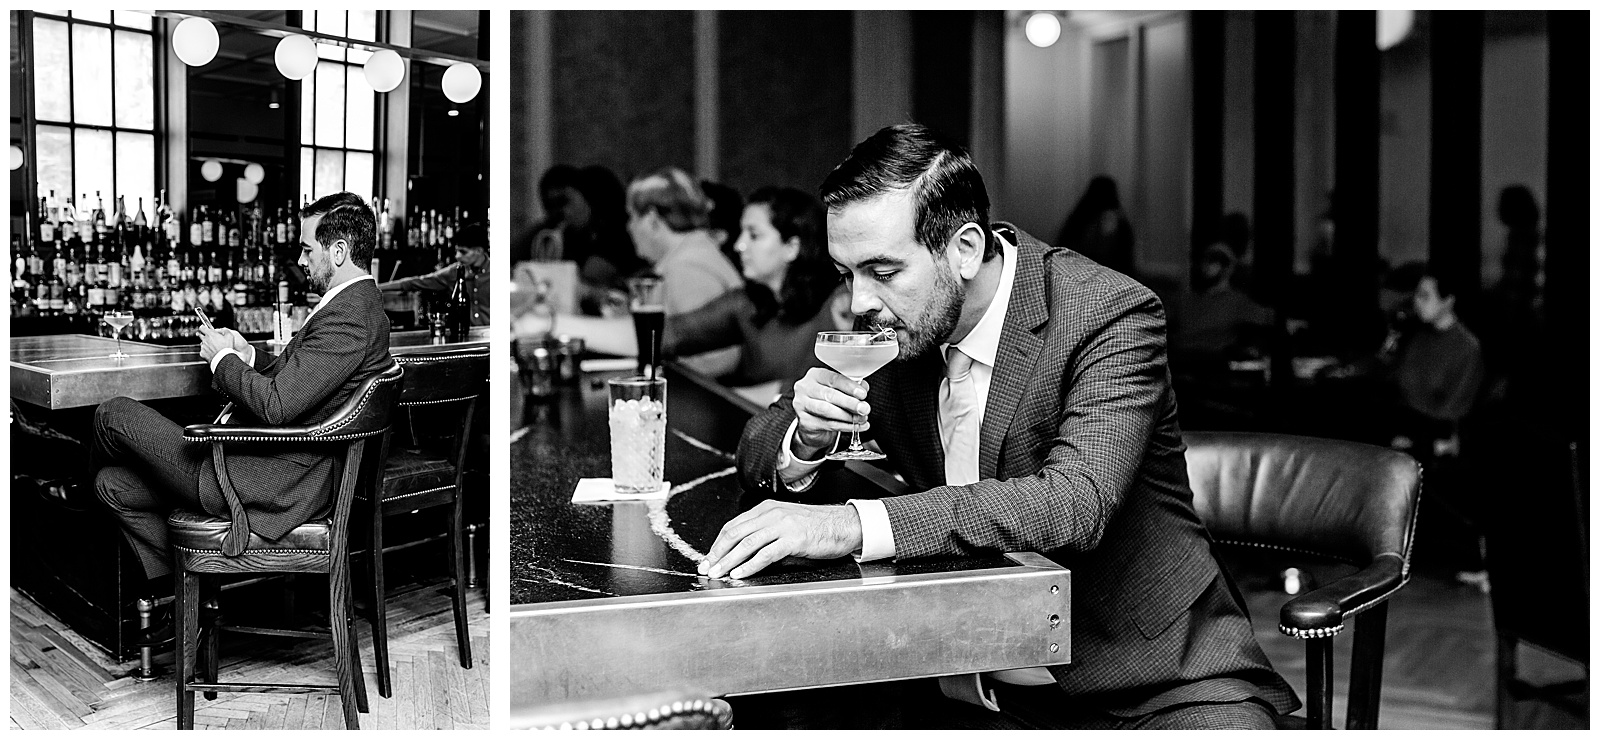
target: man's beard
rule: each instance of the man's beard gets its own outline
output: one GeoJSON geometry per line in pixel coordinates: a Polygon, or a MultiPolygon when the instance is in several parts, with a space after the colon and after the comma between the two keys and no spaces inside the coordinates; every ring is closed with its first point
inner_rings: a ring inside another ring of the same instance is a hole
{"type": "Polygon", "coordinates": [[[927,309],[916,319],[901,326],[880,324],[878,313],[856,317],[856,329],[876,331],[889,326],[895,328],[900,341],[901,349],[896,361],[907,361],[927,353],[948,340],[960,319],[965,297],[965,286],[941,265],[935,271],[934,291],[927,304],[927,309]]]}
{"type": "Polygon", "coordinates": [[[307,272],[308,286],[316,293],[320,295],[326,292],[331,286],[331,282],[334,272],[330,263],[325,271],[319,271],[316,265],[311,265],[307,272]]]}

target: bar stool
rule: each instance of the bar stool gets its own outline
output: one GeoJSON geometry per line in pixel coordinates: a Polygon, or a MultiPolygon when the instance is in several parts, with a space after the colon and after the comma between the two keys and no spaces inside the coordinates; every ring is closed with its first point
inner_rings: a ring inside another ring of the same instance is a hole
{"type": "Polygon", "coordinates": [[[349,514],[357,489],[370,486],[382,463],[383,446],[371,438],[386,434],[405,370],[398,365],[365,381],[361,388],[330,418],[312,427],[247,427],[216,424],[192,425],[185,429],[186,440],[210,442],[219,486],[232,514],[225,519],[202,512],[176,510],[168,521],[177,581],[175,608],[178,729],[194,729],[194,691],[265,693],[335,693],[341,696],[346,729],[359,729],[358,711],[366,711],[365,689],[361,675],[358,648],[353,638],[348,561],[349,514]],[[218,682],[217,630],[279,636],[322,637],[325,632],[212,625],[202,646],[199,614],[202,579],[214,580],[218,576],[263,573],[323,573],[329,576],[329,621],[334,645],[337,685],[304,685],[253,683],[218,682]],[[224,445],[240,443],[255,445],[326,445],[333,454],[338,484],[331,516],[306,522],[278,540],[266,540],[249,531],[245,510],[229,477],[225,461],[224,445]],[[195,678],[197,658],[203,657],[202,677],[195,678]]]}
{"type": "Polygon", "coordinates": [[[384,572],[384,552],[406,546],[384,546],[384,518],[430,508],[448,507],[449,566],[452,582],[452,597],[460,666],[471,669],[472,659],[466,612],[467,578],[465,568],[463,517],[464,476],[478,401],[488,382],[490,350],[485,345],[397,356],[407,375],[397,405],[411,414],[422,409],[430,410],[429,425],[454,422],[455,436],[446,450],[432,449],[413,438],[409,446],[394,447],[389,436],[385,438],[385,463],[375,502],[362,493],[371,514],[371,545],[372,607],[370,611],[380,696],[392,697],[391,669],[388,661],[386,592],[384,572]]]}

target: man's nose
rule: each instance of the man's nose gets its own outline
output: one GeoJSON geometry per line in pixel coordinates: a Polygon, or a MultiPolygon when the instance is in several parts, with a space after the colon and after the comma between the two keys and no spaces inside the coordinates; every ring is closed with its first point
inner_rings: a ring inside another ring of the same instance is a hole
{"type": "Polygon", "coordinates": [[[882,310],[883,306],[873,290],[871,282],[866,280],[854,280],[851,294],[851,312],[856,315],[864,315],[882,310]]]}

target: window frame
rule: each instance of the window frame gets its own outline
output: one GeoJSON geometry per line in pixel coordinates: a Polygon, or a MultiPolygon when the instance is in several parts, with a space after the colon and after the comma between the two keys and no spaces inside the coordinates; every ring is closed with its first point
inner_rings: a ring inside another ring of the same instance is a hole
{"type": "Polygon", "coordinates": [[[25,104],[22,120],[26,157],[25,164],[33,177],[27,177],[25,208],[30,218],[37,208],[40,195],[38,151],[40,126],[64,128],[70,132],[73,163],[68,174],[69,190],[57,198],[71,198],[77,207],[78,189],[76,159],[79,130],[105,131],[111,134],[110,179],[113,188],[108,198],[114,205],[118,190],[118,133],[149,135],[152,141],[152,210],[156,205],[154,200],[162,189],[165,141],[159,134],[162,119],[160,103],[163,97],[164,87],[160,67],[160,58],[165,49],[166,39],[158,30],[158,17],[152,15],[150,29],[118,25],[112,9],[109,22],[77,18],[70,9],[61,15],[33,10],[15,10],[19,15],[19,39],[23,48],[18,51],[26,55],[25,104]],[[76,122],[75,79],[73,71],[77,53],[72,29],[74,24],[107,29],[110,35],[111,99],[112,118],[109,125],[76,122]],[[118,125],[115,114],[119,92],[115,41],[117,32],[144,34],[151,39],[151,125],[149,130],[118,125]],[[67,88],[65,92],[68,115],[67,120],[43,119],[36,108],[38,90],[35,27],[38,19],[60,22],[67,27],[67,88]]]}
{"type": "MultiPolygon", "coordinates": [[[[349,147],[349,128],[345,128],[342,145],[338,146],[319,144],[317,138],[317,121],[320,108],[317,99],[321,92],[314,87],[310,95],[306,95],[306,81],[311,81],[316,86],[317,69],[299,82],[300,116],[296,129],[299,139],[295,159],[301,170],[296,185],[301,191],[301,197],[317,198],[315,170],[318,152],[325,151],[339,153],[343,188],[348,189],[349,160],[352,153],[370,155],[372,164],[366,197],[373,202],[385,196],[384,171],[387,155],[384,133],[386,121],[385,116],[384,93],[372,92],[370,149],[349,147]],[[309,125],[310,141],[303,135],[309,125]],[[309,150],[309,164],[306,155],[309,150]]],[[[386,43],[390,10],[374,10],[373,39],[356,39],[349,32],[350,9],[314,12],[344,12],[343,34],[331,34],[316,29],[317,22],[303,14],[291,23],[306,31],[335,37],[351,43],[386,43]]],[[[352,47],[345,46],[339,59],[329,59],[319,55],[317,63],[319,69],[323,63],[335,65],[344,73],[344,94],[340,112],[348,121],[350,70],[362,70],[362,64],[348,61],[352,47]]],[[[411,59],[402,55],[402,61],[407,67],[407,80],[411,72],[411,59]]]]}

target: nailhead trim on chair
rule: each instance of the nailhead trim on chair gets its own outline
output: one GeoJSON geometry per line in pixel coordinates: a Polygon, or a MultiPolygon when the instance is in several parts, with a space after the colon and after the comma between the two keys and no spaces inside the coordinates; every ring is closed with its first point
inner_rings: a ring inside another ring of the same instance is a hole
{"type": "Polygon", "coordinates": [[[691,701],[677,701],[644,711],[605,718],[595,718],[590,720],[535,727],[529,729],[542,730],[606,730],[643,728],[647,725],[681,714],[710,714],[720,725],[727,722],[727,712],[720,704],[708,700],[698,699],[691,701]]]}
{"type": "MultiPolygon", "coordinates": [[[[295,549],[273,548],[263,548],[261,549],[247,549],[245,554],[275,553],[329,554],[332,551],[323,549],[295,549]]],[[[205,550],[188,548],[180,545],[172,545],[176,549],[192,553],[213,553],[222,554],[222,550],[204,549],[205,550]]]]}
{"type": "Polygon", "coordinates": [[[453,488],[455,487],[453,483],[446,485],[424,490],[404,494],[384,499],[386,501],[393,501],[400,500],[405,498],[419,496],[438,492],[453,488]]]}
{"type": "MultiPolygon", "coordinates": [[[[361,397],[354,411],[335,425],[321,431],[314,430],[305,435],[319,441],[340,441],[372,436],[382,432],[375,432],[341,435],[330,434],[357,419],[372,395],[370,391],[361,397]]],[[[185,436],[187,441],[217,441],[230,442],[275,441],[279,438],[239,435],[217,436],[198,438],[185,436]]],[[[380,378],[377,382],[383,384],[399,381],[399,377],[384,379],[380,378]]],[[[386,373],[401,367],[396,362],[386,373]]]]}
{"type": "Polygon", "coordinates": [[[446,354],[401,355],[394,358],[401,365],[422,364],[447,361],[464,358],[472,358],[489,356],[490,352],[488,347],[483,347],[476,351],[464,351],[446,354]]]}
{"type": "Polygon", "coordinates": [[[1331,637],[1343,631],[1345,625],[1342,623],[1334,627],[1328,628],[1318,628],[1307,630],[1293,628],[1280,624],[1279,626],[1280,632],[1288,636],[1298,639],[1310,639],[1331,637]]]}
{"type": "Polygon", "coordinates": [[[420,406],[462,402],[479,397],[476,395],[462,397],[441,399],[426,401],[411,401],[398,403],[398,406],[405,408],[420,406]]]}
{"type": "MultiPolygon", "coordinates": [[[[372,393],[370,391],[362,396],[354,412],[348,415],[335,426],[329,428],[327,431],[332,432],[337,430],[359,418],[364,407],[371,397],[372,393]]],[[[398,381],[400,377],[393,378],[381,378],[377,381],[379,384],[390,383],[398,381]]],[[[397,361],[390,369],[399,369],[403,370],[397,361]]],[[[312,433],[313,437],[324,438],[322,434],[312,433]]],[[[384,373],[390,372],[390,370],[385,370],[384,373]]]]}
{"type": "Polygon", "coordinates": [[[1352,565],[1357,564],[1353,561],[1344,557],[1306,549],[1273,544],[1222,539],[1217,539],[1216,542],[1231,546],[1256,548],[1281,551],[1317,557],[1336,561],[1352,565]]]}

